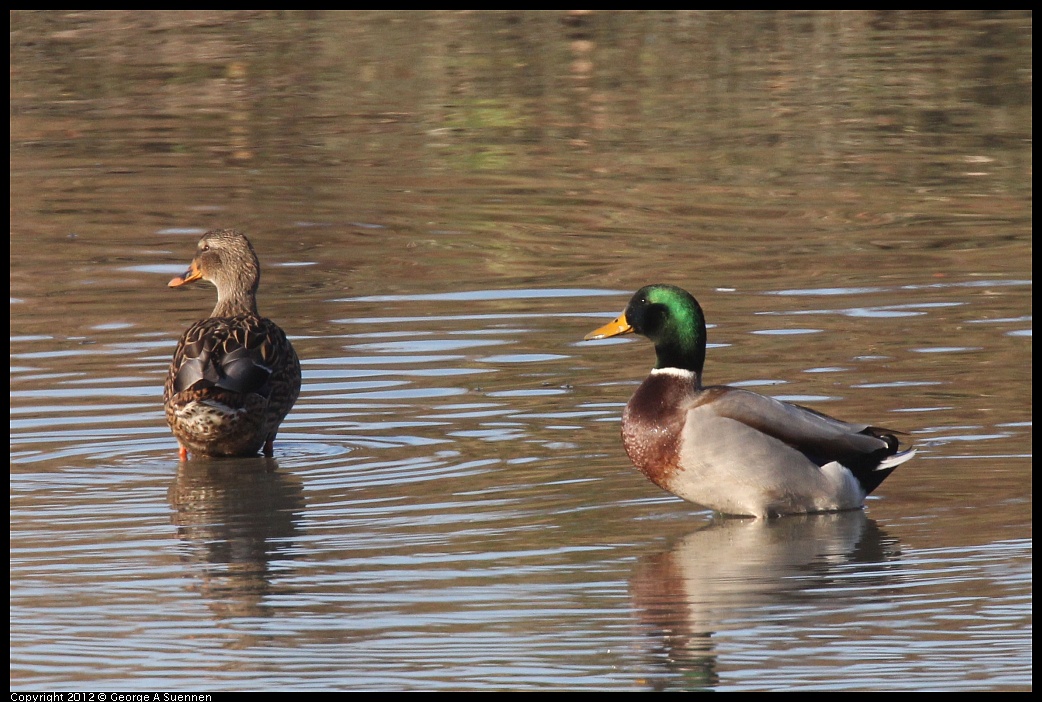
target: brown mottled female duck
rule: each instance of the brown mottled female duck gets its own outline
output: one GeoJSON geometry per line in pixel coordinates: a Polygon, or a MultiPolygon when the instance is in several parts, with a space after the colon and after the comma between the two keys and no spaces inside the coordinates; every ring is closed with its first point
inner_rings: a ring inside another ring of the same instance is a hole
{"type": "Polygon", "coordinates": [[[622,432],[624,448],[633,463],[650,481],[679,497],[721,513],[762,518],[787,514],[860,509],[865,499],[896,467],[915,456],[914,448],[901,451],[894,430],[844,422],[804,407],[728,386],[702,386],[702,375],[706,349],[706,326],[702,310],[693,296],[678,287],[658,284],[637,290],[621,316],[587,335],[585,339],[600,339],[633,332],[648,337],[655,345],[657,364],[629,401],[623,415],[622,432]]]}
{"type": "Polygon", "coordinates": [[[301,372],[297,355],[282,329],[269,319],[259,316],[256,300],[260,277],[259,260],[247,237],[234,229],[212,230],[201,238],[188,271],[170,281],[169,287],[177,287],[202,279],[217,287],[218,302],[210,316],[190,326],[182,336],[175,351],[164,390],[166,419],[179,443],[179,457],[185,461],[189,452],[201,456],[251,456],[261,450],[270,457],[278,428],[300,394],[301,372]]]}

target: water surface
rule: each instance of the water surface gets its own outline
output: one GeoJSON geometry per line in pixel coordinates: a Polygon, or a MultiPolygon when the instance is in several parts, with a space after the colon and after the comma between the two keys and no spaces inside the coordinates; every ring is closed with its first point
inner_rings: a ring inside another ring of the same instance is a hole
{"type": "Polygon", "coordinates": [[[1031,14],[1017,13],[112,13],[14,12],[11,17],[11,680],[17,690],[551,690],[1027,690],[1031,688],[1031,14]],[[707,378],[907,432],[920,454],[884,482],[863,512],[758,521],[720,518],[658,490],[629,466],[617,434],[622,407],[654,360],[645,339],[581,343],[584,334],[619,314],[634,289],[651,282],[678,283],[699,297],[710,323],[707,378]],[[178,334],[214,306],[213,289],[167,290],[166,280],[185,269],[201,232],[232,225],[248,232],[263,262],[260,309],[285,327],[302,359],[305,387],[269,458],[179,462],[161,407],[162,383],[178,334]]]}

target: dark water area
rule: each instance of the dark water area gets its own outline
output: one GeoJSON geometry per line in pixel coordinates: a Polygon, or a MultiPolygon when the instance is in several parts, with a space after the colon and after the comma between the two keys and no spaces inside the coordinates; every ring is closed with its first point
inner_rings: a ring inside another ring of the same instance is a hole
{"type": "Polygon", "coordinates": [[[14,12],[11,18],[11,685],[13,690],[1031,690],[1031,560],[1032,16],[1030,12],[14,12]],[[582,343],[583,335],[620,313],[633,290],[654,281],[680,285],[698,296],[710,324],[706,378],[906,432],[920,452],[873,493],[864,511],[763,521],[721,518],[659,490],[631,467],[618,438],[621,409],[655,360],[644,338],[582,343]],[[202,232],[232,226],[249,233],[263,264],[259,308],[287,331],[303,363],[303,393],[280,431],[273,458],[179,461],[162,409],[162,384],[178,335],[213,308],[213,288],[168,290],[167,280],[184,271],[202,232]]]}

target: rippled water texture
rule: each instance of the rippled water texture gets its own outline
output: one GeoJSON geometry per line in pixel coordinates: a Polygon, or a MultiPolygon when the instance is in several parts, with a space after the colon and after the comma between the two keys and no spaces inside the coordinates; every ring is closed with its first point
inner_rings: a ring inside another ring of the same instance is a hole
{"type": "Polygon", "coordinates": [[[507,13],[15,12],[11,16],[11,679],[13,690],[121,691],[132,690],[1029,690],[1032,686],[1031,387],[1031,14],[1002,12],[862,13],[507,13]],[[683,285],[700,299],[710,325],[706,377],[905,432],[920,454],[887,479],[861,512],[760,521],[721,518],[658,490],[629,465],[618,436],[621,409],[655,358],[643,338],[581,343],[584,334],[619,314],[633,290],[653,281],[683,285]],[[213,308],[213,288],[167,289],[207,228],[235,226],[249,233],[263,264],[259,308],[286,328],[303,362],[304,388],[269,458],[180,463],[161,409],[161,387],[178,334],[213,308]]]}

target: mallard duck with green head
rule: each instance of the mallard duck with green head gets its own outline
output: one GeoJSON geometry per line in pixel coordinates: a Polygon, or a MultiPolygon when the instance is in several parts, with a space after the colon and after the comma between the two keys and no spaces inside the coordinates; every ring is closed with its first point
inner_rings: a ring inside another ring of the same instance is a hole
{"type": "Polygon", "coordinates": [[[261,451],[272,456],[274,440],[280,425],[298,397],[301,385],[301,371],[298,357],[282,328],[258,313],[256,294],[260,279],[260,266],[255,250],[245,235],[233,229],[211,230],[201,238],[188,271],[170,281],[169,287],[178,287],[203,279],[217,287],[218,303],[209,317],[190,326],[183,334],[175,351],[163,391],[166,418],[178,442],[181,461],[189,454],[205,456],[251,456],[261,451]]]}
{"type": "Polygon", "coordinates": [[[702,386],[702,376],[706,350],[706,325],[701,306],[691,294],[675,286],[659,284],[643,287],[635,293],[621,316],[587,335],[586,340],[606,338],[633,332],[649,338],[655,345],[657,364],[629,401],[623,414],[622,435],[625,451],[638,469],[656,485],[682,498],[724,514],[753,516],[763,518],[788,514],[861,509],[867,496],[900,465],[914,456],[915,449],[902,450],[895,431],[869,425],[845,422],[810,409],[729,386],[702,386]]]}

